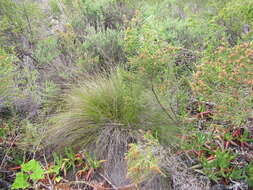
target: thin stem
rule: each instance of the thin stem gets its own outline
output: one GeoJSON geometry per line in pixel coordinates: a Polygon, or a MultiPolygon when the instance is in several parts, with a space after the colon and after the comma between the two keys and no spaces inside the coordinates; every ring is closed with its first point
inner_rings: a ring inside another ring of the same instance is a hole
{"type": "Polygon", "coordinates": [[[163,110],[170,120],[171,120],[178,126],[179,125],[178,121],[175,120],[168,111],[163,105],[160,100],[154,88],[154,86],[152,82],[151,88],[157,102],[161,108],[163,110]]]}

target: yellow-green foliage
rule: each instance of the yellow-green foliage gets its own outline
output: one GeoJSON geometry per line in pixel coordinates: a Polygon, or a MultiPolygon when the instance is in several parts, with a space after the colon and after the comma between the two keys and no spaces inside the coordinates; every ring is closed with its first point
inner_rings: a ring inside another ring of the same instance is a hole
{"type": "MultiPolygon", "coordinates": [[[[142,12],[138,10],[137,9],[133,18],[132,18],[130,22],[128,22],[128,26],[125,31],[125,38],[124,36],[125,44],[125,51],[127,52],[128,56],[132,56],[136,55],[140,53],[155,53],[154,51],[158,49],[163,45],[160,40],[161,40],[161,34],[158,27],[160,27],[160,22],[155,22],[154,17],[155,16],[151,15],[150,18],[145,18],[142,12]]],[[[152,11],[151,14],[153,14],[152,11]]],[[[165,45],[167,44],[166,42],[165,45]]]]}
{"type": "Polygon", "coordinates": [[[105,8],[114,0],[99,0],[95,1],[89,0],[74,0],[76,1],[68,0],[59,0],[59,1],[51,3],[51,7],[54,12],[61,11],[67,16],[66,18],[66,22],[71,24],[77,33],[82,34],[89,28],[102,29],[100,28],[103,24],[104,14],[105,8]]]}
{"type": "Polygon", "coordinates": [[[123,43],[122,36],[121,32],[114,30],[109,29],[103,32],[96,32],[94,31],[90,33],[87,37],[86,41],[81,45],[81,49],[80,51],[82,56],[80,56],[79,63],[81,67],[85,67],[88,71],[91,70],[96,70],[100,71],[104,69],[107,69],[113,66],[123,62],[125,61],[125,57],[123,49],[123,43]],[[87,53],[84,55],[83,51],[87,53]]]}
{"type": "Polygon", "coordinates": [[[130,148],[128,152],[126,154],[126,158],[128,166],[128,172],[127,176],[136,184],[140,183],[155,174],[160,174],[164,175],[160,169],[159,166],[160,162],[159,153],[159,143],[157,139],[155,138],[148,132],[144,136],[145,143],[141,144],[130,144],[130,148]],[[156,153],[158,155],[155,155],[155,151],[156,153]]]}
{"type": "Polygon", "coordinates": [[[162,79],[164,81],[170,77],[172,73],[173,67],[173,59],[178,49],[173,47],[162,41],[159,30],[158,32],[152,24],[153,22],[152,18],[149,23],[148,21],[144,24],[139,24],[142,18],[140,18],[140,12],[136,12],[136,14],[129,24],[129,27],[125,31],[125,40],[124,47],[128,57],[128,64],[131,71],[135,72],[141,77],[148,80],[150,82],[157,82],[162,79]]]}
{"type": "MultiPolygon", "coordinates": [[[[234,27],[243,27],[243,24],[247,24],[252,25],[253,23],[253,2],[250,0],[243,0],[245,1],[237,0],[230,0],[226,5],[226,6],[222,8],[217,16],[218,20],[219,18],[221,19],[234,27]]],[[[239,28],[239,30],[241,29],[243,28],[239,28]]]]}
{"type": "MultiPolygon", "coordinates": [[[[6,98],[10,95],[11,91],[12,88],[13,90],[14,80],[13,82],[14,63],[12,62],[16,61],[16,58],[14,56],[7,54],[4,50],[0,48],[0,100],[2,100],[2,98],[6,98]]],[[[14,91],[11,92],[14,93],[14,91]]]]}
{"type": "MultiPolygon", "coordinates": [[[[49,0],[49,9],[33,0],[0,0],[0,103],[13,102],[13,115],[20,115],[25,123],[18,128],[26,135],[21,138],[24,143],[38,145],[40,137],[37,133],[48,118],[52,118],[47,136],[48,142],[60,149],[67,147],[78,148],[95,143],[98,135],[102,137],[106,127],[114,127],[118,130],[131,133],[140,129],[156,134],[159,141],[148,135],[144,138],[144,143],[132,144],[126,156],[129,168],[128,176],[137,184],[156,172],[161,173],[158,166],[160,161],[159,152],[159,143],[168,146],[175,142],[176,134],[182,128],[193,133],[192,138],[182,138],[189,141],[191,151],[195,152],[199,161],[204,157],[202,161],[203,171],[210,176],[216,171],[217,179],[226,179],[222,182],[227,184],[229,179],[238,180],[239,178],[233,178],[229,171],[237,171],[235,166],[238,160],[247,164],[247,160],[234,154],[241,147],[247,151],[252,144],[250,136],[244,134],[241,128],[248,128],[243,123],[252,116],[253,89],[253,44],[249,42],[252,38],[253,16],[253,0],[96,0],[49,0]],[[227,150],[216,151],[222,142],[227,150]],[[124,69],[111,70],[120,64],[124,69]],[[195,108],[206,104],[207,112],[201,108],[195,108]],[[43,15],[40,5],[47,9],[43,15]],[[219,160],[209,163],[210,157],[219,160]],[[214,131],[219,128],[227,132],[214,131]],[[67,84],[76,86],[69,89],[67,84]],[[196,121],[201,117],[201,122],[187,122],[196,121]],[[12,89],[18,89],[15,95],[12,89]],[[65,96],[60,96],[65,89],[65,96]],[[209,126],[210,121],[216,124],[209,126]],[[200,129],[199,134],[194,131],[200,129]],[[225,175],[220,173],[226,170],[225,175]]],[[[106,136],[105,141],[113,140],[106,136]]]]}
{"type": "Polygon", "coordinates": [[[227,120],[237,124],[240,124],[246,120],[252,113],[252,107],[253,67],[253,62],[252,58],[253,54],[253,47],[252,43],[243,43],[232,48],[222,46],[212,55],[203,60],[203,63],[197,67],[197,71],[194,75],[194,80],[192,84],[195,94],[202,99],[206,101],[211,101],[217,104],[214,114],[214,117],[218,119],[227,120]]]}
{"type": "Polygon", "coordinates": [[[6,33],[8,34],[3,37],[9,42],[18,40],[21,36],[22,35],[26,37],[31,40],[35,38],[40,30],[40,28],[42,21],[41,19],[43,14],[37,3],[28,0],[17,2],[15,2],[11,0],[5,0],[0,2],[0,32],[6,33]]]}
{"type": "Polygon", "coordinates": [[[51,37],[51,36],[49,37],[44,39],[38,42],[37,47],[35,51],[35,55],[37,59],[40,64],[48,64],[52,63],[55,58],[60,54],[58,49],[57,48],[57,39],[55,37],[51,37]]]}

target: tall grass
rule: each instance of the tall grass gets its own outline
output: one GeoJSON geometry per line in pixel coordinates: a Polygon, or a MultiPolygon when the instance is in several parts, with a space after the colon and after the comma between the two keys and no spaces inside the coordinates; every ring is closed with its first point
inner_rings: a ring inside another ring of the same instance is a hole
{"type": "Polygon", "coordinates": [[[132,129],[147,126],[148,122],[147,121],[150,116],[148,116],[149,109],[147,107],[150,102],[147,94],[141,85],[129,81],[128,76],[126,73],[118,69],[111,74],[111,76],[107,76],[102,74],[97,75],[95,79],[92,78],[75,88],[67,95],[65,100],[66,102],[65,110],[53,118],[53,124],[50,130],[51,136],[54,136],[52,143],[63,148],[66,145],[76,147],[82,146],[87,144],[94,140],[101,130],[107,126],[115,125],[124,128],[130,128],[132,129]]]}

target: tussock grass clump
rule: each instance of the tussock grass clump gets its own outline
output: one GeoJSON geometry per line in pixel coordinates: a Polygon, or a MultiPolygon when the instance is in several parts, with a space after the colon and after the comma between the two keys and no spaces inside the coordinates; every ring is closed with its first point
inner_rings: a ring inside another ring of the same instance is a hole
{"type": "Polygon", "coordinates": [[[147,107],[150,102],[148,96],[140,85],[129,81],[126,73],[118,69],[109,76],[100,74],[96,76],[96,79],[93,78],[86,81],[82,84],[72,90],[69,95],[66,96],[66,105],[65,110],[53,118],[53,125],[50,130],[51,136],[54,136],[52,143],[59,147],[69,146],[76,147],[84,146],[95,140],[101,130],[107,126],[115,125],[122,128],[131,128],[145,127],[150,124],[150,119],[147,122],[147,118],[152,118],[147,114],[149,110],[147,107]]]}
{"type": "Polygon", "coordinates": [[[120,72],[116,72],[109,78],[101,75],[96,77],[98,78],[93,81],[90,80],[81,86],[73,90],[68,99],[68,103],[72,105],[71,112],[76,115],[79,115],[80,118],[83,118],[87,121],[93,122],[97,124],[112,123],[118,123],[128,125],[134,125],[139,122],[139,113],[143,111],[143,108],[141,100],[141,88],[138,87],[132,84],[127,84],[124,79],[120,72]]]}

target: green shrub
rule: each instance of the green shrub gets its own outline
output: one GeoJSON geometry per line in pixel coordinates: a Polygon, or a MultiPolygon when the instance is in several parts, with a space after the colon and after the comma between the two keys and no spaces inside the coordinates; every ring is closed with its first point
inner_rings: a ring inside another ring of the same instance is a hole
{"type": "Polygon", "coordinates": [[[126,61],[125,54],[123,50],[123,43],[122,36],[121,32],[116,31],[107,29],[109,30],[102,32],[101,30],[100,32],[90,31],[90,33],[87,37],[86,41],[81,45],[81,52],[85,52],[85,56],[80,56],[79,61],[79,66],[81,66],[81,68],[86,68],[87,71],[96,71],[107,70],[126,61]]]}
{"type": "Polygon", "coordinates": [[[252,117],[252,82],[253,72],[252,59],[253,49],[252,43],[245,43],[236,46],[232,48],[222,47],[212,55],[208,56],[203,60],[203,64],[199,65],[195,74],[194,75],[194,80],[192,84],[194,92],[201,100],[214,102],[216,105],[214,113],[214,118],[225,121],[230,121],[235,124],[239,125],[245,122],[247,118],[252,117]]]}
{"type": "Polygon", "coordinates": [[[253,21],[253,2],[250,0],[241,1],[239,0],[230,0],[220,9],[217,15],[213,17],[213,21],[214,21],[225,28],[225,30],[228,40],[231,45],[235,45],[246,37],[252,35],[252,31],[253,21]]]}
{"type": "Polygon", "coordinates": [[[21,172],[16,173],[16,177],[11,189],[24,189],[28,188],[32,186],[33,185],[28,182],[31,181],[32,181],[34,185],[38,180],[43,179],[46,172],[45,171],[40,164],[41,163],[33,159],[26,163],[23,163],[21,166],[21,172]]]}
{"type": "Polygon", "coordinates": [[[224,178],[229,178],[234,180],[243,179],[244,177],[242,176],[243,172],[244,171],[236,167],[232,167],[231,161],[233,161],[236,157],[236,155],[234,155],[230,152],[222,150],[218,150],[214,152],[214,160],[208,160],[204,158],[202,158],[201,163],[203,167],[203,170],[208,177],[213,180],[217,182],[219,180],[223,177],[224,178]]]}
{"type": "Polygon", "coordinates": [[[13,42],[18,44],[15,45],[22,45],[21,42],[21,37],[25,38],[33,43],[36,37],[37,38],[41,28],[40,27],[42,22],[44,22],[40,19],[42,18],[43,14],[37,3],[28,0],[20,2],[15,2],[10,0],[0,1],[0,16],[1,14],[0,21],[0,31],[5,35],[1,35],[0,40],[2,44],[0,45],[5,45],[9,47],[13,42]],[[7,42],[8,44],[5,43],[7,42]]]}
{"type": "MultiPolygon", "coordinates": [[[[63,14],[67,16],[67,22],[72,25],[76,33],[82,37],[84,37],[87,29],[89,30],[91,28],[97,31],[104,31],[108,29],[117,29],[124,28],[123,23],[124,25],[124,18],[129,19],[132,14],[132,8],[128,7],[126,3],[112,0],[99,0],[95,2],[90,0],[81,0],[73,1],[60,0],[58,3],[58,7],[61,7],[63,14]]],[[[55,12],[58,10],[55,4],[53,2],[52,7],[52,11],[55,12]]]]}
{"type": "Polygon", "coordinates": [[[12,55],[7,54],[4,50],[0,48],[0,103],[5,100],[10,98],[10,96],[14,95],[14,82],[13,77],[14,79],[14,73],[15,69],[14,62],[16,61],[16,57],[12,55]]]}
{"type": "Polygon", "coordinates": [[[60,88],[52,81],[51,80],[47,80],[44,82],[44,86],[43,91],[41,95],[42,99],[43,110],[44,114],[49,114],[53,112],[59,106],[60,102],[60,98],[58,96],[60,92],[60,88]]]}
{"type": "Polygon", "coordinates": [[[40,64],[51,64],[54,59],[60,54],[58,48],[57,50],[58,44],[57,39],[54,37],[51,36],[39,41],[36,48],[35,53],[35,55],[40,64]]]}
{"type": "Polygon", "coordinates": [[[57,0],[50,0],[49,3],[51,12],[54,14],[52,15],[59,16],[61,13],[60,5],[59,5],[57,0]]]}
{"type": "Polygon", "coordinates": [[[163,41],[160,34],[160,31],[156,31],[156,29],[148,23],[138,27],[138,14],[131,22],[125,33],[125,50],[127,54],[128,61],[126,66],[133,74],[134,72],[137,80],[143,81],[143,85],[147,88],[152,90],[154,95],[157,94],[161,100],[164,106],[171,116],[170,119],[178,120],[180,118],[177,118],[180,114],[179,108],[182,111],[188,97],[188,93],[186,93],[186,89],[189,86],[186,81],[190,70],[184,62],[181,65],[180,61],[184,48],[176,47],[168,44],[163,41]],[[183,106],[175,108],[175,102],[181,102],[177,105],[183,106]]]}
{"type": "Polygon", "coordinates": [[[183,45],[183,47],[193,49],[202,49],[210,48],[214,49],[219,46],[222,38],[230,43],[230,45],[235,45],[242,40],[244,41],[252,38],[252,0],[247,0],[243,1],[237,0],[220,0],[214,1],[208,0],[204,1],[194,0],[181,0],[175,1],[173,0],[163,1],[164,6],[168,6],[170,9],[162,9],[160,14],[164,19],[165,31],[166,29],[165,36],[170,43],[183,45]]]}
{"type": "Polygon", "coordinates": [[[124,47],[126,54],[127,52],[127,57],[130,57],[135,56],[141,53],[146,53],[143,51],[147,51],[149,53],[154,53],[154,51],[160,48],[161,48],[161,40],[159,30],[157,30],[157,27],[159,27],[158,23],[153,22],[154,20],[152,16],[152,15],[147,19],[145,20],[143,13],[140,11],[136,11],[135,15],[134,16],[128,24],[128,26],[124,32],[124,42],[125,40],[124,47]]]}
{"type": "Polygon", "coordinates": [[[189,86],[187,79],[190,70],[185,63],[181,64],[179,59],[183,60],[182,55],[185,50],[184,48],[177,47],[170,45],[163,40],[163,30],[160,30],[161,23],[154,23],[153,17],[146,19],[144,24],[140,24],[141,17],[140,12],[137,12],[135,17],[131,21],[125,32],[125,51],[127,54],[128,61],[126,67],[133,73],[134,80],[139,81],[148,89],[152,92],[152,95],[155,100],[156,105],[167,118],[162,118],[166,124],[161,127],[155,128],[161,143],[169,145],[175,141],[175,138],[167,138],[170,136],[177,134],[183,127],[182,122],[187,115],[186,106],[189,99],[189,86]]]}

